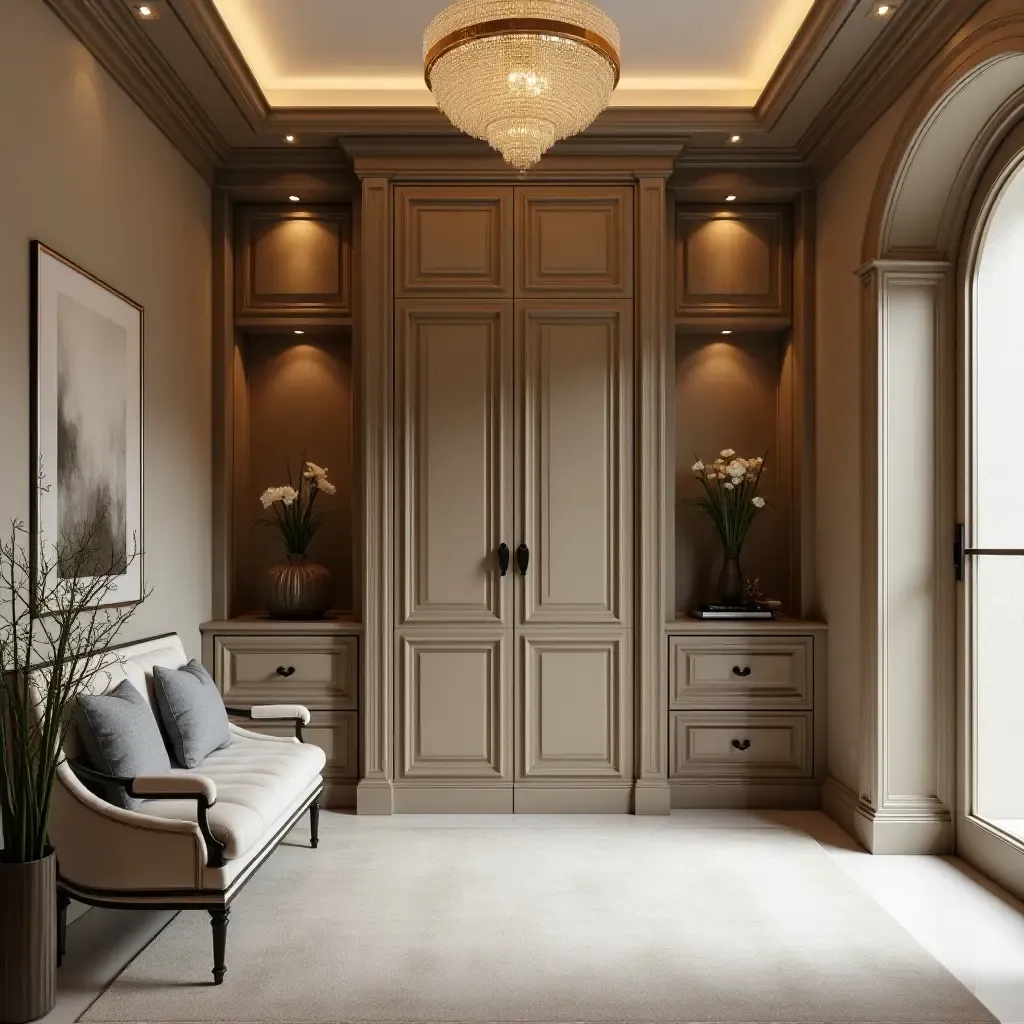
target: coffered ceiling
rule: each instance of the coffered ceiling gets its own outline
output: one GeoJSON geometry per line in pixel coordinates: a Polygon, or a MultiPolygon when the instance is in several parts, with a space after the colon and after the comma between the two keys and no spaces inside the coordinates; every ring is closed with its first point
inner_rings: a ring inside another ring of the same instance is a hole
{"type": "MultiPolygon", "coordinates": [[[[422,153],[489,152],[485,145],[460,135],[434,106],[422,80],[422,31],[446,0],[43,0],[70,28],[207,179],[246,168],[332,167],[370,149],[422,153]],[[139,17],[143,3],[151,15],[139,17]]],[[[871,16],[883,0],[598,0],[621,28],[623,75],[611,107],[582,135],[556,145],[551,155],[631,153],[674,157],[677,174],[760,173],[800,188],[837,161],[941,50],[955,46],[955,34],[985,0],[890,0],[888,17],[871,16]]]]}
{"type": "MultiPolygon", "coordinates": [[[[422,79],[422,32],[445,0],[390,0],[342,3],[337,0],[213,0],[270,106],[432,106],[432,98],[422,79]]],[[[815,0],[601,0],[600,6],[618,24],[622,39],[623,73],[612,105],[638,107],[754,107],[815,0]]]]}

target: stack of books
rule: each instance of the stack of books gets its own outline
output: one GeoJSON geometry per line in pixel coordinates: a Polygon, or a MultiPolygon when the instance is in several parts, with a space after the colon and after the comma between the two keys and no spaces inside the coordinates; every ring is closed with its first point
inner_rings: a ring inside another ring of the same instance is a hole
{"type": "Polygon", "coordinates": [[[742,605],[702,604],[692,613],[695,618],[706,620],[712,619],[723,620],[768,620],[774,618],[773,608],[756,604],[742,605]]]}

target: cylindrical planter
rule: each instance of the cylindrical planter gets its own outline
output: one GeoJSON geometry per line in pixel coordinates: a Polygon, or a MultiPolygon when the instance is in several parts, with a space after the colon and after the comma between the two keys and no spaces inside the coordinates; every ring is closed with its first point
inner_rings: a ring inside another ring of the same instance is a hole
{"type": "Polygon", "coordinates": [[[330,572],[324,566],[308,561],[304,555],[288,555],[286,563],[273,566],[268,570],[266,580],[266,601],[268,613],[274,618],[287,619],[313,619],[321,617],[330,607],[333,597],[333,582],[330,572]]]}
{"type": "Polygon", "coordinates": [[[45,858],[23,864],[4,862],[0,853],[0,988],[0,1024],[21,1024],[41,1018],[53,1009],[56,993],[56,858],[52,850],[45,858]]]}

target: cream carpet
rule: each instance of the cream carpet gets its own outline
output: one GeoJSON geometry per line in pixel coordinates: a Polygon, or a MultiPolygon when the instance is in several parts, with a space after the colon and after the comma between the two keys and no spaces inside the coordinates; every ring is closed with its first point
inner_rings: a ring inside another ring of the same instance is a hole
{"type": "Polygon", "coordinates": [[[805,834],[783,828],[675,828],[634,818],[624,823],[523,827],[367,827],[363,820],[327,815],[319,851],[301,847],[308,833],[300,827],[234,902],[228,937],[227,978],[221,988],[210,985],[211,941],[207,914],[183,912],[138,957],[81,1019],[90,1022],[239,1022],[263,1024],[548,1022],[618,1024],[685,1022],[987,1022],[995,1020],[971,994],[876,904],[805,834]]]}

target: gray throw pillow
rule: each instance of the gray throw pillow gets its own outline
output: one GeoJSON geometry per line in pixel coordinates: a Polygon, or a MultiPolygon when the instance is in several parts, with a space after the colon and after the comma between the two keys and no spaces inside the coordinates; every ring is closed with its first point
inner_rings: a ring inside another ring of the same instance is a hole
{"type": "Polygon", "coordinates": [[[212,678],[199,662],[193,659],[183,669],[173,670],[158,665],[154,667],[154,692],[166,734],[177,764],[184,768],[196,768],[213,751],[230,745],[231,737],[228,716],[221,696],[212,678]]]}
{"type": "MultiPolygon", "coordinates": [[[[171,770],[170,760],[156,719],[147,699],[127,680],[123,680],[116,688],[102,695],[84,695],[77,698],[76,723],[83,748],[93,768],[107,775],[122,778],[165,773],[171,770]]],[[[129,796],[123,788],[110,786],[95,790],[97,794],[110,803],[133,810],[140,801],[129,796]]]]}

